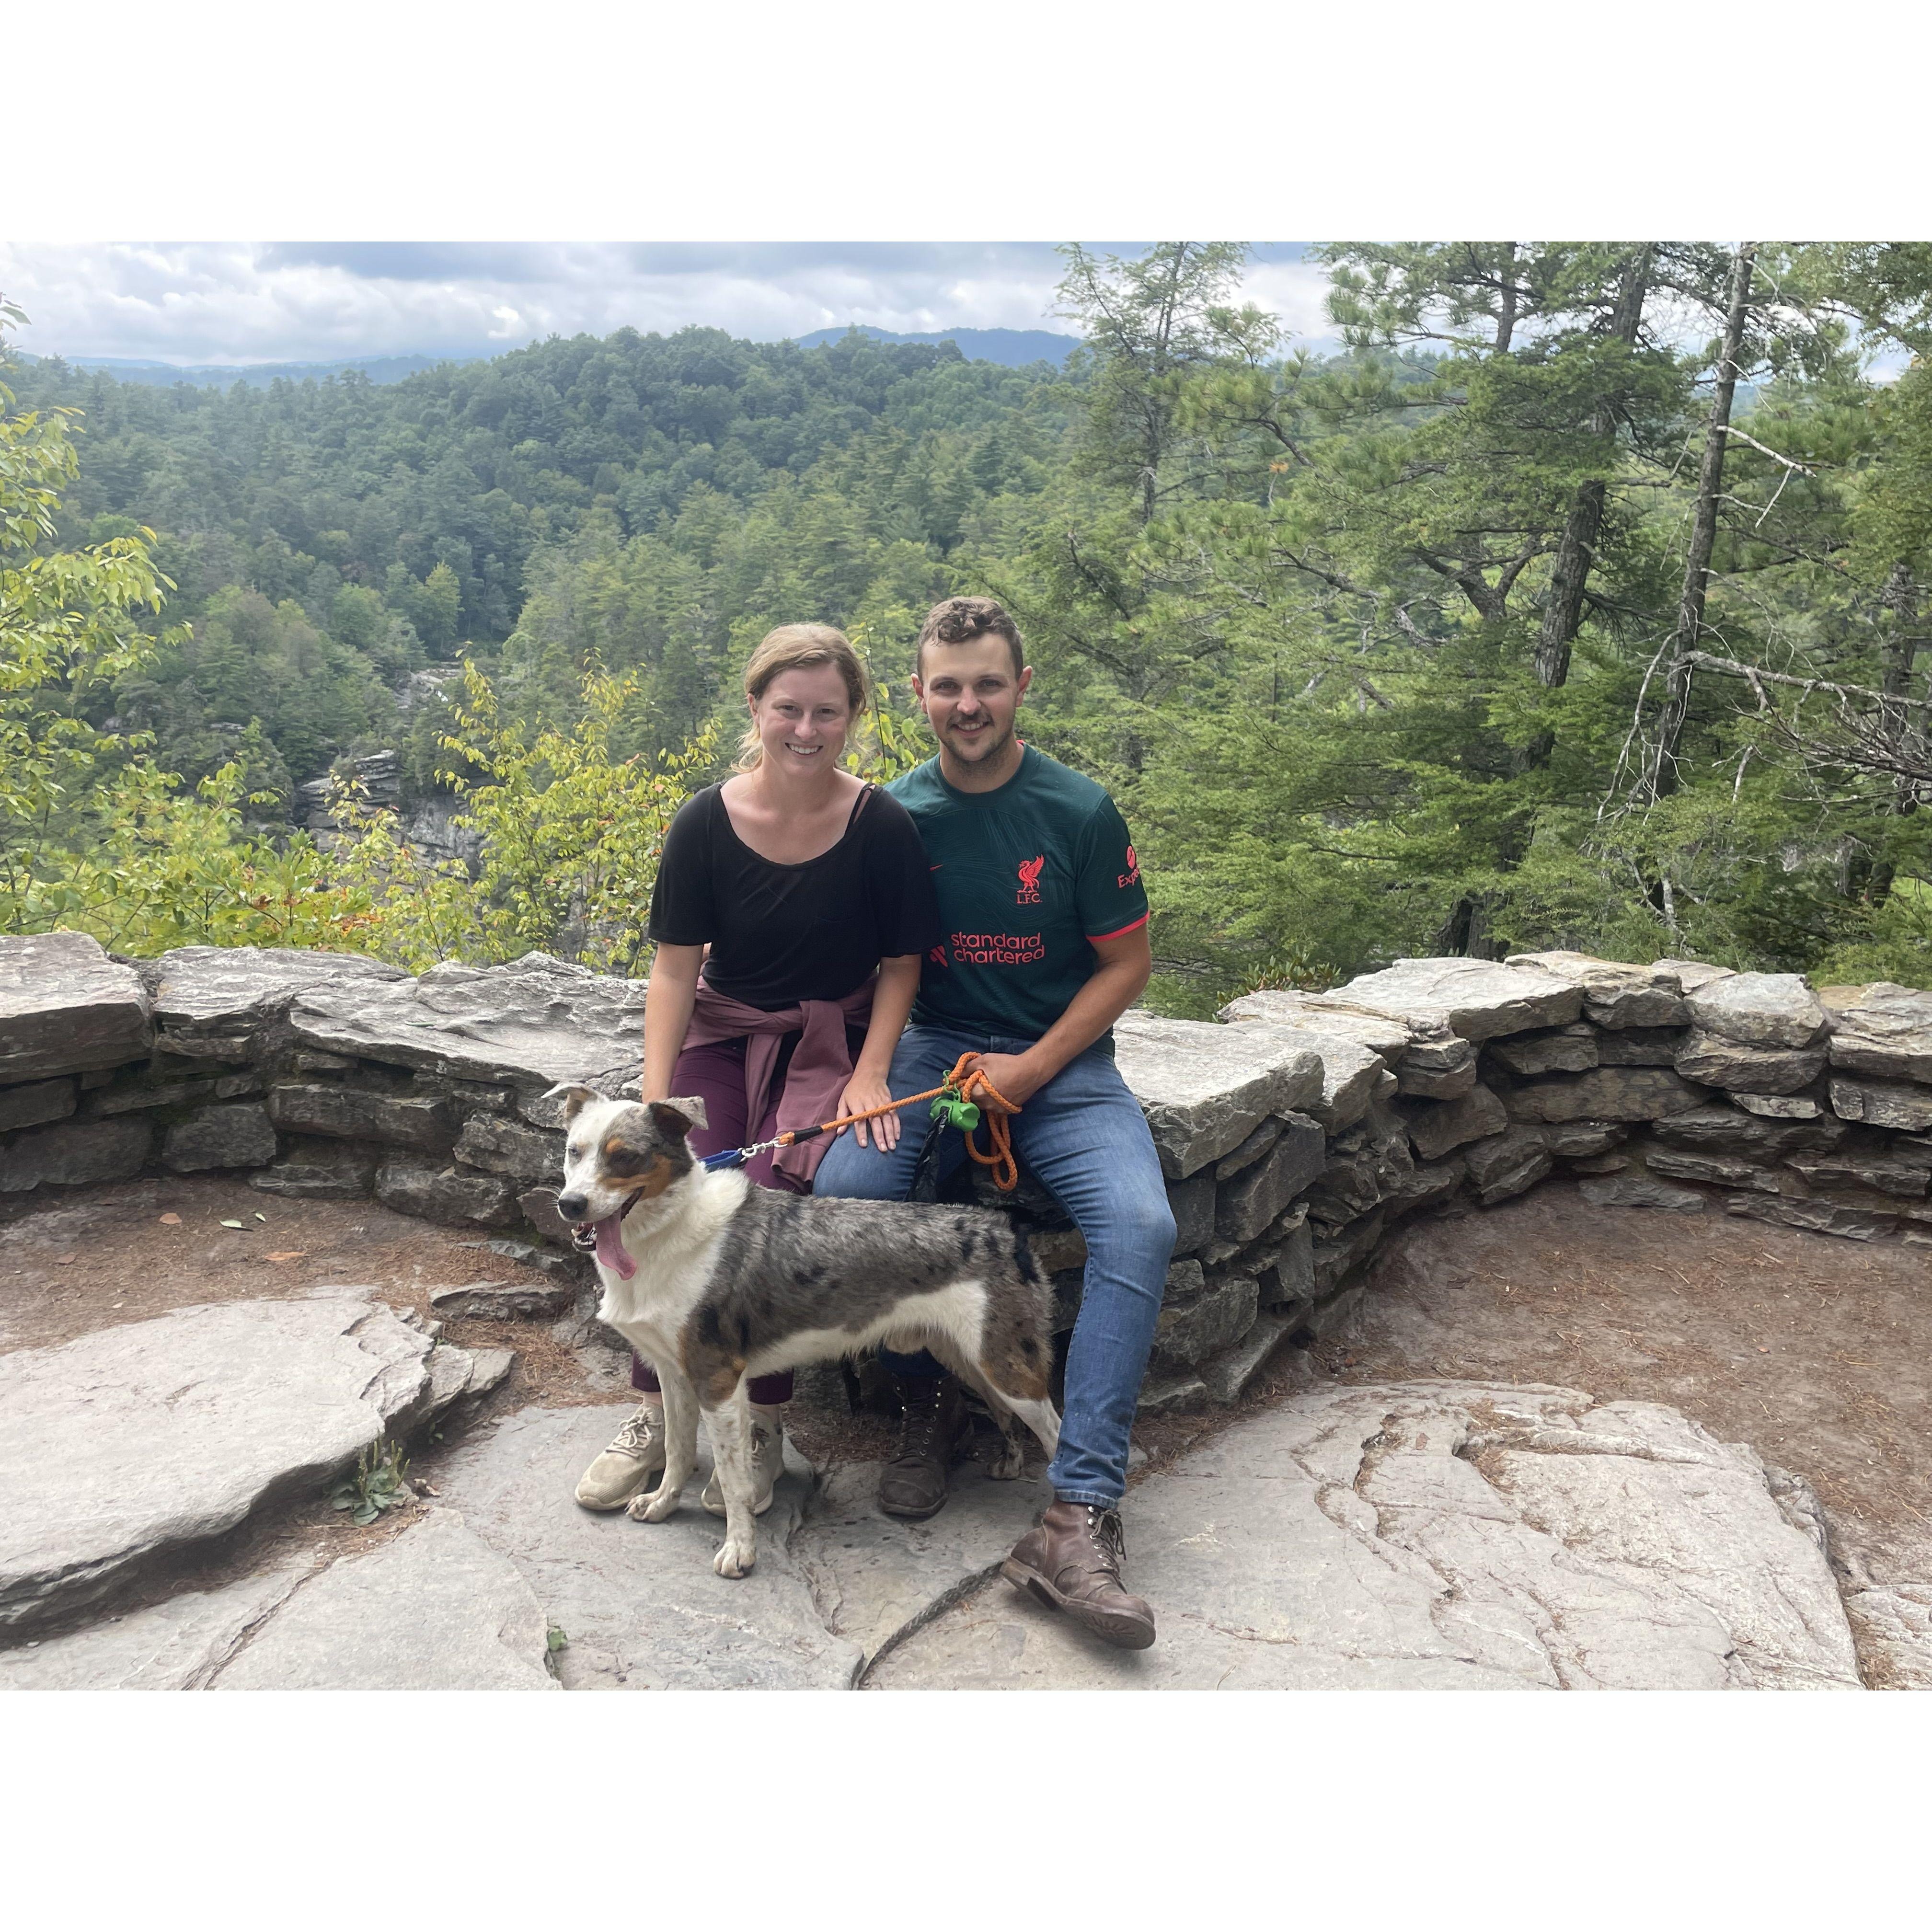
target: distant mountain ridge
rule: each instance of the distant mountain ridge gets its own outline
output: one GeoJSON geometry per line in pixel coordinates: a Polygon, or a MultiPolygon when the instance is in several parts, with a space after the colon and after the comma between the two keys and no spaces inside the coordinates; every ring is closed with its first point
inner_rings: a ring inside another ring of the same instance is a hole
{"type": "MultiPolygon", "coordinates": [[[[72,368],[100,370],[120,381],[162,388],[184,382],[198,387],[228,387],[236,382],[265,388],[278,380],[321,381],[355,370],[376,385],[390,385],[440,365],[464,366],[490,357],[413,354],[350,358],[338,361],[179,364],[148,359],[80,355],[44,358],[19,350],[14,352],[22,362],[59,359],[72,368]]],[[[882,344],[934,345],[951,340],[965,358],[1018,368],[1042,360],[1058,366],[1079,343],[1079,338],[1048,331],[968,328],[917,333],[896,332],[868,326],[850,325],[820,329],[793,339],[804,350],[836,344],[854,328],[882,344]]]]}
{"type": "Polygon", "coordinates": [[[794,338],[800,347],[808,349],[838,342],[852,329],[886,344],[934,345],[952,341],[967,359],[987,361],[1006,367],[1022,367],[1040,360],[1058,364],[1081,343],[1078,337],[1048,331],[963,328],[918,333],[897,332],[868,326],[850,325],[820,329],[794,338]]]}
{"type": "MultiPolygon", "coordinates": [[[[319,380],[356,370],[374,384],[388,385],[446,362],[459,364],[480,358],[407,355],[350,358],[338,362],[185,365],[122,358],[71,356],[58,358],[76,368],[98,369],[121,381],[160,387],[184,382],[197,387],[226,386],[238,381],[254,386],[266,386],[279,379],[319,380]]],[[[23,361],[55,360],[16,352],[23,361]]]]}

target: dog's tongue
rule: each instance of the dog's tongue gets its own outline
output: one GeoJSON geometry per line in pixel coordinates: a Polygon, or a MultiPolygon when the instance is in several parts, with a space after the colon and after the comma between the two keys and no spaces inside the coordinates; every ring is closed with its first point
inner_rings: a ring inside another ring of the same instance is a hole
{"type": "Polygon", "coordinates": [[[596,1257],[599,1263],[617,1273],[622,1279],[629,1280],[636,1274],[636,1264],[626,1248],[622,1238],[622,1215],[614,1214],[594,1223],[596,1257]]]}

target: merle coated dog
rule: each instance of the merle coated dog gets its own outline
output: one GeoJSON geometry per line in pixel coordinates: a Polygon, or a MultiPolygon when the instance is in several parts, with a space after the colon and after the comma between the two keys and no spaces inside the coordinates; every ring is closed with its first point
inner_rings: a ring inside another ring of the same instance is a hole
{"type": "Polygon", "coordinates": [[[726,1535],[713,1565],[720,1576],[740,1577],[753,1568],[756,1545],[746,1385],[747,1378],[886,1344],[898,1352],[928,1348],[980,1394],[1001,1420],[1007,1444],[992,1473],[1020,1474],[1022,1424],[1053,1454],[1060,1420],[1049,1397],[1049,1288],[1019,1233],[1002,1214],[967,1208],[804,1197],[752,1186],[740,1170],[707,1171],[689,1151],[687,1134],[704,1120],[701,1101],[625,1103],[577,1085],[552,1090],[566,1101],[566,1161],[559,1212],[591,1231],[604,1296],[599,1314],[656,1367],[664,1394],[668,1464],[658,1487],[628,1505],[634,1518],[658,1522],[675,1511],[694,1466],[697,1417],[704,1414],[726,1505],[726,1535]]]}

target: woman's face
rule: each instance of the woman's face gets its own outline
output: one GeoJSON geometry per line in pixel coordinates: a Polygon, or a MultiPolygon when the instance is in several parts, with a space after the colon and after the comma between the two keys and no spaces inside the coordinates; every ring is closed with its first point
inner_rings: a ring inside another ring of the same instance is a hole
{"type": "Polygon", "coordinates": [[[836,666],[822,665],[786,670],[774,677],[749,706],[766,761],[772,770],[802,771],[837,766],[852,722],[852,706],[844,682],[836,666]]]}

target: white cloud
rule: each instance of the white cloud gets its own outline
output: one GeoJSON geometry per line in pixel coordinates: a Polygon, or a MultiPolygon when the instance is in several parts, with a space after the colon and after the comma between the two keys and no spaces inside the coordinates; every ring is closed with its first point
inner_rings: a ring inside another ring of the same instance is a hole
{"type": "MultiPolygon", "coordinates": [[[[907,332],[962,327],[1070,328],[1051,314],[1064,263],[1050,244],[206,244],[121,243],[28,246],[0,243],[0,289],[31,317],[20,345],[31,352],[196,363],[317,360],[408,352],[472,356],[550,334],[608,334],[622,326],[664,332],[697,322],[764,340],[854,321],[907,332]]],[[[1261,249],[1249,280],[1250,297],[1277,309],[1295,335],[1321,334],[1324,276],[1288,244],[1261,249]]],[[[1134,253],[1136,244],[1100,244],[1115,252],[1134,253]]]]}
{"type": "Polygon", "coordinates": [[[1280,315],[1289,344],[1301,346],[1334,346],[1336,334],[1324,309],[1330,283],[1327,271],[1317,264],[1298,260],[1272,261],[1264,259],[1251,266],[1244,284],[1246,298],[1280,315]]]}

